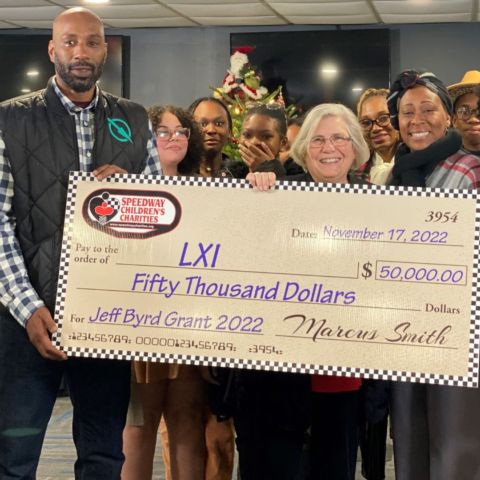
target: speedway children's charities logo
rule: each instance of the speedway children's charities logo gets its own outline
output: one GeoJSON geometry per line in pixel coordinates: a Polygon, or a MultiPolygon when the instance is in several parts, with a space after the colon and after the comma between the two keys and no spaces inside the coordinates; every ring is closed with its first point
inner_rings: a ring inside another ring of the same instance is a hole
{"type": "Polygon", "coordinates": [[[89,225],[104,232],[117,237],[146,238],[166,233],[172,230],[178,225],[181,215],[181,206],[178,200],[171,194],[167,192],[157,191],[129,190],[115,189],[101,189],[93,192],[85,199],[82,210],[83,216],[89,225]]]}

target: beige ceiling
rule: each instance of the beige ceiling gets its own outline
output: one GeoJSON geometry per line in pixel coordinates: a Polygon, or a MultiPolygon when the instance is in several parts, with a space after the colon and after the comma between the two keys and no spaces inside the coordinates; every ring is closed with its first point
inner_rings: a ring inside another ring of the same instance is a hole
{"type": "Polygon", "coordinates": [[[85,6],[97,12],[107,26],[115,28],[221,26],[283,25],[291,24],[348,24],[462,22],[472,22],[479,21],[479,0],[318,0],[122,0],[110,0],[109,4],[97,5],[80,0],[0,0],[0,28],[50,28],[52,19],[65,8],[76,6],[85,6]]]}

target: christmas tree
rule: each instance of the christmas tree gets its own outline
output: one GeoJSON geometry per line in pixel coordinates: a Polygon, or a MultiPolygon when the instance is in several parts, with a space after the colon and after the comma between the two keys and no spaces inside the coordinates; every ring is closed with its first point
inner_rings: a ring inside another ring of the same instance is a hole
{"type": "Polygon", "coordinates": [[[222,86],[218,87],[212,87],[215,97],[223,101],[227,106],[230,112],[232,119],[232,140],[224,147],[224,153],[233,160],[241,160],[238,148],[238,139],[240,138],[241,128],[246,111],[254,104],[262,103],[266,104],[271,103],[278,103],[284,107],[287,118],[293,118],[296,116],[294,104],[286,107],[284,102],[281,86],[270,93],[265,87],[261,85],[261,78],[255,67],[250,64],[247,54],[253,50],[253,47],[241,47],[236,49],[230,58],[230,66],[224,78],[222,86]]]}

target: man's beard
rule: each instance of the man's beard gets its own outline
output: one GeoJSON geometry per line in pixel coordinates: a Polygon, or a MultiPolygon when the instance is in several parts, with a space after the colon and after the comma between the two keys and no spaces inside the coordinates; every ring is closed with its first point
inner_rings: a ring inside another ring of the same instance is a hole
{"type": "Polygon", "coordinates": [[[80,61],[70,64],[61,63],[56,55],[54,60],[56,74],[60,76],[64,83],[74,91],[80,93],[86,92],[90,90],[101,76],[103,72],[104,61],[97,65],[96,64],[84,61],[80,61]],[[91,69],[91,75],[86,77],[82,78],[73,75],[70,70],[77,67],[87,67],[91,69]]]}

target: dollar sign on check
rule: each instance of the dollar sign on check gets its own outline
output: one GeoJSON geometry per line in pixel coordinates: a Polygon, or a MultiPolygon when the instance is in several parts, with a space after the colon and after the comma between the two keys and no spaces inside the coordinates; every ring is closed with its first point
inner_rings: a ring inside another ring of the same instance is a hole
{"type": "Polygon", "coordinates": [[[366,279],[372,276],[372,269],[371,271],[372,264],[369,262],[365,262],[367,263],[363,264],[363,268],[362,277],[366,279]]]}

